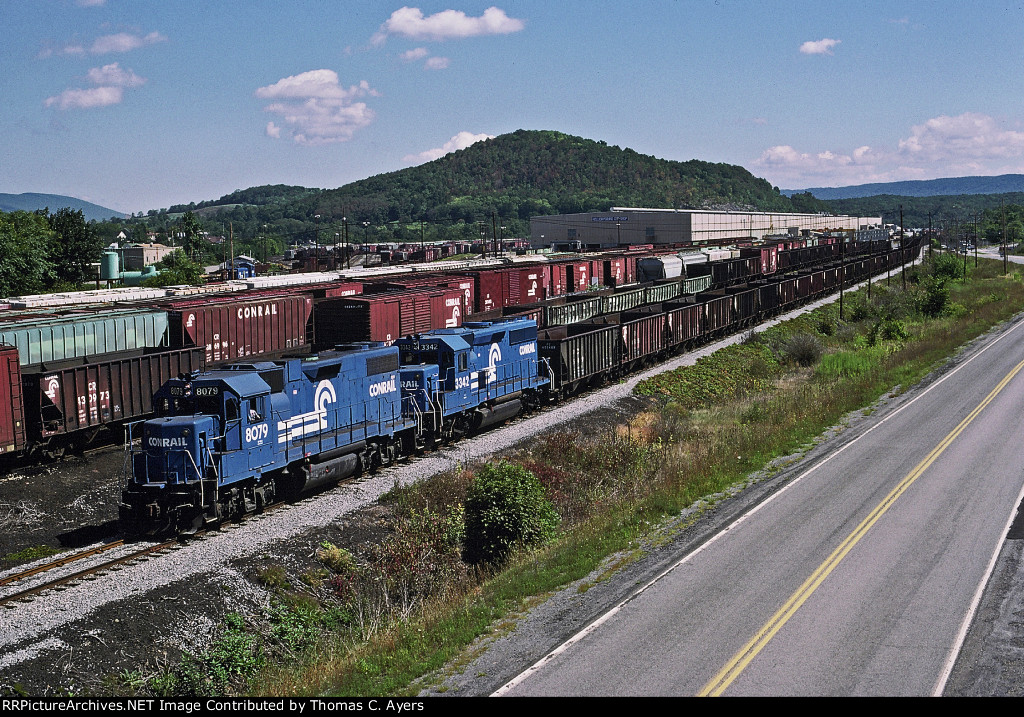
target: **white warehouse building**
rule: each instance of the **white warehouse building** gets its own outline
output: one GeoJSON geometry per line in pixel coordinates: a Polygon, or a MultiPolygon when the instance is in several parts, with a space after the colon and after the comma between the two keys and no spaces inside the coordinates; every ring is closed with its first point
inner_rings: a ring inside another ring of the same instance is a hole
{"type": "Polygon", "coordinates": [[[859,239],[886,239],[881,217],[770,212],[687,210],[612,207],[611,211],[531,217],[531,245],[536,248],[554,247],[571,249],[650,244],[689,245],[720,245],[740,241],[757,241],[768,235],[809,236],[814,233],[838,230],[857,230],[859,239]]]}

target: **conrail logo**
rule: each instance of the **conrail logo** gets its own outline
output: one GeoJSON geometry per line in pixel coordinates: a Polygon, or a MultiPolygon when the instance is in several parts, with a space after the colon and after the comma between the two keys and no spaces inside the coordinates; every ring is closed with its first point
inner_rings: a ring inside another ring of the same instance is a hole
{"type": "Polygon", "coordinates": [[[371,384],[369,388],[369,394],[372,398],[396,391],[397,389],[396,379],[393,375],[390,379],[371,384]]]}
{"type": "Polygon", "coordinates": [[[263,305],[255,305],[240,307],[237,311],[238,319],[261,318],[259,317],[277,315],[278,304],[271,303],[263,305]]]}
{"type": "Polygon", "coordinates": [[[521,345],[519,348],[519,355],[524,356],[534,354],[536,353],[536,342],[530,342],[532,343],[521,345]]]}
{"type": "Polygon", "coordinates": [[[315,391],[314,400],[315,410],[278,422],[278,444],[324,430],[328,427],[327,413],[329,405],[337,401],[337,395],[331,380],[325,379],[318,384],[315,391]]]}
{"type": "Polygon", "coordinates": [[[150,437],[148,443],[151,447],[162,448],[168,448],[175,447],[184,448],[186,445],[186,439],[182,437],[174,438],[166,438],[150,437]]]}

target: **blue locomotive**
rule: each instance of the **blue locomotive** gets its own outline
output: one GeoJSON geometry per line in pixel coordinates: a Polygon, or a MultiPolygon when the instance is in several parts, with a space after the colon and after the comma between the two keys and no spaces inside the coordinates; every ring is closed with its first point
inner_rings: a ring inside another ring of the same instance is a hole
{"type": "Polygon", "coordinates": [[[520,413],[524,406],[533,408],[544,399],[550,380],[547,364],[538,360],[536,323],[528,318],[490,323],[467,323],[457,329],[445,329],[400,339],[396,343],[401,353],[401,378],[403,393],[409,400],[422,428],[421,437],[428,441],[456,439],[470,432],[508,419],[520,413]]]}
{"type": "Polygon", "coordinates": [[[172,379],[159,389],[154,400],[158,417],[129,427],[129,468],[119,513],[124,527],[129,533],[191,532],[260,509],[284,495],[302,492],[390,463],[421,448],[506,419],[543,400],[550,380],[537,355],[537,326],[532,320],[517,319],[492,323],[475,323],[401,339],[396,345],[358,344],[304,358],[230,365],[221,369],[172,379]]]}

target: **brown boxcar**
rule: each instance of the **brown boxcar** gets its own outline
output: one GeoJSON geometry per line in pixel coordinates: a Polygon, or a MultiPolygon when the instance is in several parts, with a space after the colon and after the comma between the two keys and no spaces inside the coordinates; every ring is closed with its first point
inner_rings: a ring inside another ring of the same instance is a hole
{"type": "Polygon", "coordinates": [[[116,426],[126,421],[140,418],[153,412],[152,396],[168,379],[203,369],[203,350],[195,348],[128,357],[114,356],[84,364],[23,376],[24,406],[28,435],[42,445],[62,447],[75,443],[82,445],[92,442],[102,429],[116,426]]]}
{"type": "Polygon", "coordinates": [[[534,303],[548,297],[548,273],[543,265],[536,266],[504,268],[471,273],[476,282],[476,311],[484,312],[509,306],[534,303]]]}

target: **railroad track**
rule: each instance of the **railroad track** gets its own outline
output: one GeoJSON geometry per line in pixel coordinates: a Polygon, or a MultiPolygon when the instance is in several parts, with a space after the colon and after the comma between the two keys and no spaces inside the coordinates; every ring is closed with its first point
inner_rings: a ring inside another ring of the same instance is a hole
{"type": "MultiPolygon", "coordinates": [[[[49,590],[67,585],[124,565],[130,562],[147,557],[156,553],[163,552],[177,545],[179,541],[173,540],[162,543],[154,544],[88,567],[7,595],[0,597],[0,606],[12,607],[17,603],[29,600],[49,590]]],[[[98,555],[123,545],[123,539],[69,555],[8,576],[0,580],[0,586],[20,581],[44,573],[80,560],[98,555]]]]}

